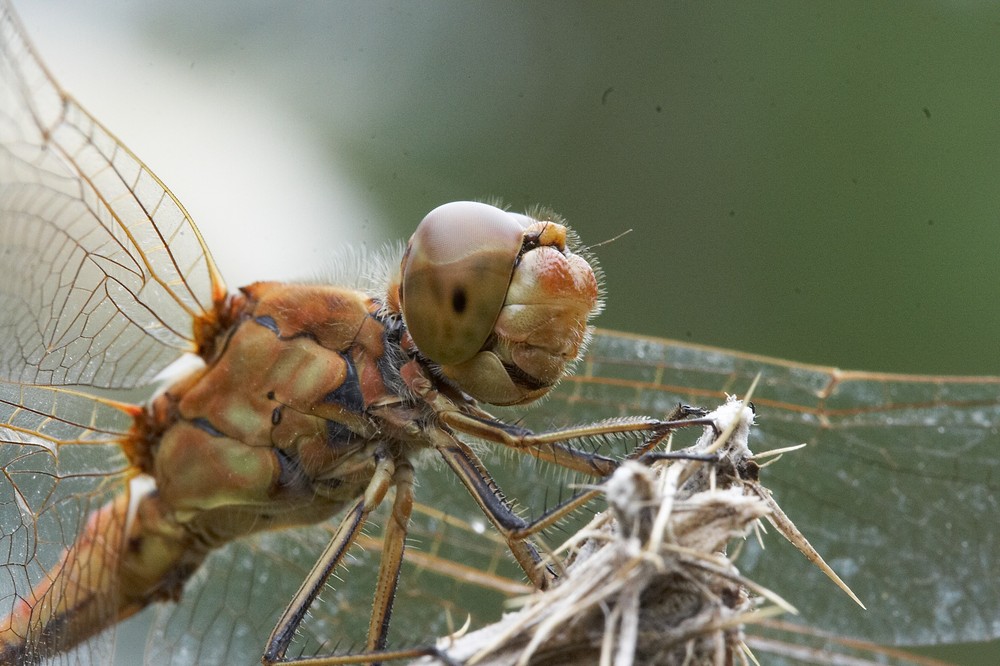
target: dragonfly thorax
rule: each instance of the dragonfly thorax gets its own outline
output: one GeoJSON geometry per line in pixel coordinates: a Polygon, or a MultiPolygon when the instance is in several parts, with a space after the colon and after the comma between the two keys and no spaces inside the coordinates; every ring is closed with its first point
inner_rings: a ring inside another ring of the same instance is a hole
{"type": "MultiPolygon", "coordinates": [[[[139,451],[158,487],[150,501],[162,505],[160,525],[169,523],[192,537],[187,540],[201,544],[206,552],[231,540],[264,529],[314,523],[332,516],[363,492],[376,468],[374,449],[390,441],[397,444],[394,455],[404,458],[424,444],[393,423],[420,420],[419,404],[411,399],[401,385],[398,366],[404,362],[396,332],[375,314],[381,305],[360,292],[332,286],[256,283],[233,295],[236,324],[219,338],[226,340],[217,356],[174,381],[153,399],[133,435],[130,450],[139,451]],[[385,421],[377,415],[391,410],[396,418],[385,421]]],[[[176,554],[161,556],[171,566],[176,554]]]]}

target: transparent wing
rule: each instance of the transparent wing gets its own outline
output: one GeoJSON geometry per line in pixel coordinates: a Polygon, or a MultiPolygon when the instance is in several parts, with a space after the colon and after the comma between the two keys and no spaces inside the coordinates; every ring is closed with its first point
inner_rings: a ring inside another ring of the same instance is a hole
{"type": "Polygon", "coordinates": [[[1000,635],[1000,537],[993,526],[1000,511],[1000,378],[920,377],[839,371],[660,339],[600,331],[577,375],[563,382],[555,396],[528,419],[548,425],[629,414],[664,415],[677,401],[714,406],[725,392],[743,394],[759,372],[762,378],[753,397],[758,416],[752,445],[756,451],[807,443],[805,450],[792,453],[762,471],[762,480],[798,527],[870,609],[862,612],[780,537],[769,537],[764,555],[750,542],[738,563],[745,574],[782,594],[802,612],[801,622],[831,632],[893,644],[990,640],[1000,635]]]}
{"type": "Polygon", "coordinates": [[[83,384],[121,388],[145,384],[183,351],[192,349],[192,320],[209,317],[214,301],[226,292],[202,238],[182,206],[140,160],[66,94],[61,91],[33,51],[6,1],[0,4],[0,236],[3,259],[0,263],[0,375],[12,380],[51,385],[83,384]]]}
{"type": "MultiPolygon", "coordinates": [[[[0,381],[0,551],[4,554],[0,561],[0,636],[6,639],[10,631],[21,637],[26,633],[24,626],[12,619],[23,601],[34,607],[37,603],[36,593],[58,577],[75,581],[88,574],[88,562],[60,562],[65,548],[74,541],[88,515],[125,491],[127,482],[134,473],[118,444],[133,423],[132,415],[111,403],[62,388],[36,386],[0,381]]],[[[80,654],[88,657],[83,661],[106,662],[114,633],[92,642],[80,654]]],[[[30,641],[44,651],[45,637],[31,633],[30,641]]],[[[74,663],[80,660],[66,655],[52,659],[52,663],[74,663]]],[[[47,596],[46,604],[59,605],[62,601],[58,593],[47,596]]],[[[108,542],[113,544],[115,531],[110,529],[108,542]]],[[[95,613],[112,612],[95,608],[95,613]]]]}
{"type": "MultiPolygon", "coordinates": [[[[0,2],[0,552],[4,553],[0,567],[0,630],[8,629],[20,602],[32,600],[49,578],[91,575],[84,562],[59,564],[65,548],[74,541],[86,516],[127,491],[128,480],[136,474],[120,447],[135,414],[118,404],[80,393],[66,385],[90,388],[129,388],[144,385],[184,351],[193,350],[194,321],[210,319],[213,303],[226,292],[199,234],[183,208],[141,162],[59,88],[34,53],[7,1],[0,2]]],[[[108,637],[91,642],[75,656],[56,657],[54,661],[73,663],[107,663],[108,637]]]]}
{"type": "Polygon", "coordinates": [[[904,649],[881,646],[867,641],[847,638],[817,629],[779,619],[766,621],[748,628],[746,644],[761,663],[771,666],[800,665],[834,666],[848,664],[855,666],[895,665],[900,666],[955,666],[949,662],[910,653],[904,649]]]}

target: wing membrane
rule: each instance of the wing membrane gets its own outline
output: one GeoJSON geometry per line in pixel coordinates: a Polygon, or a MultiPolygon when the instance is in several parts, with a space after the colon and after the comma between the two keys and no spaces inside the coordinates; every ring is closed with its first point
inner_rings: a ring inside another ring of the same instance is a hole
{"type": "MultiPolygon", "coordinates": [[[[125,490],[127,482],[135,473],[118,444],[126,435],[132,423],[132,415],[114,403],[60,388],[0,382],[0,487],[0,552],[5,553],[0,568],[0,633],[5,632],[13,614],[23,599],[35,604],[36,591],[57,575],[73,581],[86,569],[86,562],[60,563],[65,549],[75,541],[83,523],[91,513],[125,490]]],[[[107,646],[98,641],[85,648],[93,655],[107,646]]],[[[59,600],[51,594],[46,601],[55,605],[59,600]]],[[[109,532],[108,544],[114,544],[114,532],[109,532]]],[[[64,655],[53,660],[70,659],[64,655]]]]}
{"type": "Polygon", "coordinates": [[[56,85],[27,42],[7,3],[0,4],[0,238],[3,248],[0,275],[0,372],[9,379],[48,385],[86,384],[100,387],[125,388],[145,384],[182,352],[192,350],[192,320],[206,317],[225,290],[205,244],[186,211],[144,164],[56,85]]]}
{"type": "Polygon", "coordinates": [[[804,622],[829,631],[897,644],[983,640],[1000,635],[996,619],[1000,614],[1000,536],[990,528],[1000,511],[1000,377],[925,377],[839,371],[683,343],[604,331],[597,335],[578,374],[564,382],[553,399],[534,415],[569,422],[629,414],[665,414],[677,401],[713,406],[724,392],[743,393],[758,372],[762,376],[753,399],[759,416],[752,443],[756,451],[807,443],[808,447],[763,470],[763,480],[796,524],[871,610],[859,611],[787,544],[775,540],[764,554],[751,545],[739,563],[745,574],[777,590],[803,611],[804,622]]]}

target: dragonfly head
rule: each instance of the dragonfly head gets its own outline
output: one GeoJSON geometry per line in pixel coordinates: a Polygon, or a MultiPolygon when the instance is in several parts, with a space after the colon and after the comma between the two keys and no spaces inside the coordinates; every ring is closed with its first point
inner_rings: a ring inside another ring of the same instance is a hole
{"type": "Polygon", "coordinates": [[[496,405],[521,404],[539,398],[553,387],[582,352],[588,336],[588,320],[600,310],[598,279],[588,259],[573,252],[574,234],[553,214],[539,214],[535,217],[511,213],[483,203],[455,202],[437,207],[426,216],[412,236],[401,264],[399,283],[390,288],[390,301],[397,300],[410,335],[422,355],[439,366],[441,373],[474,398],[496,405]]]}

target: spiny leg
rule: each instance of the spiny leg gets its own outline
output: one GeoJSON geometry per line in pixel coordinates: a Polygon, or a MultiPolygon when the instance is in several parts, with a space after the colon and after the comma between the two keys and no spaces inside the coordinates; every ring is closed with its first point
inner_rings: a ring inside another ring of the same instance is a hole
{"type": "Polygon", "coordinates": [[[568,469],[599,478],[608,476],[617,469],[620,461],[596,453],[582,450],[566,443],[596,438],[626,435],[644,435],[643,441],[627,457],[631,459],[637,458],[654,449],[672,432],[680,428],[709,424],[700,418],[706,414],[705,410],[679,404],[664,420],[642,417],[615,419],[539,433],[500,421],[484,411],[478,409],[471,413],[450,410],[439,412],[440,421],[460,432],[499,444],[568,469]]]}
{"type": "MultiPolygon", "coordinates": [[[[277,622],[268,640],[262,659],[264,666],[287,663],[295,660],[285,658],[285,653],[307,612],[331,574],[340,563],[360,531],[370,511],[366,506],[366,494],[355,501],[347,511],[335,534],[277,622]]],[[[369,486],[370,491],[379,479],[377,476],[369,486]]]]}
{"type": "Polygon", "coordinates": [[[386,644],[393,603],[395,596],[404,553],[406,537],[414,500],[414,470],[408,461],[400,461],[396,468],[394,476],[396,492],[391,513],[385,528],[383,539],[383,548],[370,621],[367,647],[368,651],[383,650],[386,644]]]}
{"type": "Polygon", "coordinates": [[[337,530],[279,620],[268,641],[262,661],[266,666],[294,663],[300,666],[326,666],[375,662],[440,654],[432,648],[384,651],[390,616],[403,554],[407,527],[413,502],[413,469],[407,460],[395,461],[381,450],[377,454],[376,470],[363,495],[349,507],[337,530]],[[296,658],[286,658],[285,653],[310,607],[359,534],[371,512],[381,505],[389,488],[395,485],[398,491],[385,533],[385,548],[380,567],[370,623],[366,652],[352,655],[296,658]]]}
{"type": "MultiPolygon", "coordinates": [[[[383,455],[364,495],[349,508],[337,531],[272,632],[263,660],[265,664],[292,663],[308,666],[324,666],[389,660],[434,655],[447,664],[447,657],[431,647],[392,651],[384,650],[395,591],[402,560],[407,526],[413,499],[413,469],[405,460],[397,467],[392,459],[383,455]],[[366,652],[352,655],[286,659],[285,652],[308,609],[359,533],[371,512],[381,504],[389,487],[397,485],[397,492],[390,521],[386,528],[384,549],[370,621],[366,652]]],[[[644,440],[628,457],[639,457],[653,449],[677,428],[703,424],[699,418],[673,419],[702,413],[691,408],[677,407],[670,420],[634,419],[605,422],[539,434],[494,420],[487,414],[470,416],[451,411],[441,414],[443,422],[456,430],[480,437],[593,476],[606,476],[618,468],[618,461],[574,448],[563,442],[617,434],[646,433],[644,440]]],[[[504,538],[519,564],[536,588],[547,588],[553,576],[529,538],[562,518],[597,495],[598,491],[590,490],[577,494],[529,522],[516,515],[510,508],[498,485],[469,447],[444,430],[434,430],[435,447],[470,492],[485,514],[504,538]]]]}
{"type": "Polygon", "coordinates": [[[437,451],[460,479],[484,513],[505,540],[516,560],[535,587],[541,589],[547,588],[552,577],[542,566],[542,559],[534,546],[525,539],[513,536],[520,533],[528,524],[511,510],[500,488],[479,459],[469,447],[443,430],[433,431],[437,451]]]}
{"type": "MultiPolygon", "coordinates": [[[[620,465],[619,461],[572,447],[563,442],[610,435],[646,433],[644,440],[626,458],[641,459],[654,449],[676,429],[711,423],[701,418],[705,410],[678,405],[667,420],[643,418],[603,422],[543,433],[536,433],[495,420],[486,413],[471,415],[450,411],[439,414],[442,422],[458,431],[501,444],[544,460],[550,461],[572,470],[603,478],[609,476],[620,465]]],[[[596,489],[582,491],[546,511],[533,521],[526,521],[511,510],[501,490],[479,459],[468,446],[444,431],[438,431],[436,448],[463,483],[489,519],[504,538],[519,564],[536,587],[543,589],[549,585],[552,574],[542,567],[542,560],[529,538],[552,525],[602,493],[596,489]]]]}

